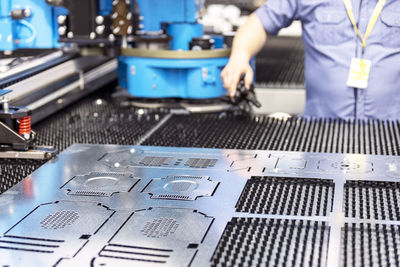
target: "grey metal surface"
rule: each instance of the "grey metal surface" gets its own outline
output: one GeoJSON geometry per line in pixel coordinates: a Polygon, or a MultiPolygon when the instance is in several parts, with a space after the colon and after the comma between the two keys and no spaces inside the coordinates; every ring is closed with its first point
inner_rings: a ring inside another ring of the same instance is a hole
{"type": "Polygon", "coordinates": [[[83,175],[78,175],[74,177],[63,186],[62,189],[65,189],[69,195],[96,196],[110,196],[115,193],[125,192],[129,192],[133,187],[140,179],[128,173],[102,172],[90,172],[89,174],[83,175]]]}
{"type": "Polygon", "coordinates": [[[40,89],[62,79],[72,75],[78,73],[91,64],[90,61],[95,59],[93,58],[85,58],[81,57],[83,58],[73,59],[68,61],[40,73],[22,81],[16,84],[14,84],[6,88],[7,89],[13,90],[13,92],[9,94],[9,97],[12,103],[13,103],[27,96],[32,97],[33,94],[40,89]]]}
{"type": "MultiPolygon", "coordinates": [[[[197,211],[185,208],[169,208],[151,207],[145,210],[135,211],[112,238],[109,243],[99,254],[100,257],[113,258],[125,258],[121,260],[114,260],[107,264],[118,266],[129,260],[131,265],[147,263],[152,264],[158,263],[173,266],[188,266],[196,253],[198,245],[202,242],[214,218],[205,216],[197,211]]],[[[98,266],[102,266],[102,258],[98,262],[98,266]]]]}
{"type": "MultiPolygon", "coordinates": [[[[79,90],[84,90],[88,83],[92,82],[97,78],[103,77],[103,76],[112,74],[116,70],[117,66],[117,60],[111,60],[108,62],[103,64],[96,67],[92,70],[84,74],[82,69],[78,71],[80,71],[80,75],[78,80],[71,83],[59,89],[55,92],[53,92],[43,97],[35,102],[29,104],[27,107],[32,110],[35,110],[51,102],[60,98],[74,90],[81,89],[79,90]]],[[[52,77],[49,74],[48,77],[52,77]]],[[[48,81],[47,77],[45,80],[48,81]]],[[[90,59],[87,60],[90,61],[90,59]]]]}
{"type": "Polygon", "coordinates": [[[215,190],[219,182],[212,181],[206,176],[180,175],[178,176],[168,176],[164,178],[158,178],[152,179],[146,187],[143,192],[148,193],[153,198],[165,199],[186,200],[195,200],[199,197],[211,196],[215,190]]]}
{"type": "MultiPolygon", "coordinates": [[[[362,242],[352,249],[350,243],[361,234],[351,235],[352,231],[358,231],[357,224],[373,225],[376,230],[373,236],[371,251],[383,241],[374,239],[381,229],[389,227],[396,234],[393,241],[386,246],[389,250],[398,245],[400,219],[395,216],[362,216],[348,212],[346,195],[353,183],[362,181],[363,185],[380,189],[374,182],[378,181],[388,186],[397,185],[400,180],[400,157],[387,156],[269,151],[102,145],[74,145],[47,163],[21,182],[0,196],[0,261],[3,266],[32,266],[33,262],[42,266],[132,266],[136,265],[167,266],[204,266],[224,264],[216,258],[219,251],[228,258],[232,256],[231,250],[220,250],[230,229],[238,229],[238,233],[244,233],[247,237],[237,240],[233,256],[241,262],[255,263],[243,253],[253,247],[262,261],[266,259],[260,246],[264,239],[276,262],[282,263],[286,253],[295,266],[306,260],[306,265],[338,266],[350,261],[352,255],[363,255],[362,242]],[[246,184],[256,177],[279,180],[284,188],[294,188],[292,192],[299,192],[299,206],[306,206],[311,196],[307,194],[307,188],[315,188],[313,183],[323,182],[328,191],[315,191],[324,199],[333,199],[323,211],[307,213],[275,212],[238,211],[238,202],[244,196],[246,184]],[[170,191],[192,193],[190,201],[173,198],[154,198],[162,186],[170,191]],[[197,185],[184,184],[169,189],[168,183],[172,181],[191,181],[189,177],[199,177],[197,185]],[[86,190],[88,186],[107,194],[70,194],[74,190],[79,190],[80,185],[86,190]],[[228,228],[227,223],[235,221],[249,223],[251,227],[228,228]],[[303,191],[295,188],[290,179],[310,185],[303,191]],[[297,245],[297,240],[284,231],[285,227],[295,232],[301,242],[297,245]],[[277,233],[276,239],[267,237],[270,231],[277,233]],[[301,257],[296,253],[296,246],[305,256],[301,257]],[[255,243],[258,230],[261,242],[255,243]],[[313,242],[321,244],[319,248],[312,246],[313,242]]],[[[383,202],[389,210],[398,206],[390,197],[394,194],[389,192],[385,197],[391,199],[383,202]]],[[[389,262],[398,262],[398,254],[390,252],[385,256],[389,262]]],[[[378,255],[372,253],[370,262],[382,262],[378,255]]],[[[361,233],[367,239],[370,234],[367,229],[361,233]]]]}
{"type": "Polygon", "coordinates": [[[31,76],[5,88],[13,91],[8,96],[11,105],[24,106],[33,111],[32,122],[34,123],[50,115],[99,88],[111,82],[116,80],[117,76],[116,70],[117,66],[117,60],[103,56],[88,56],[82,57],[74,58],[31,76]]]}
{"type": "Polygon", "coordinates": [[[0,159],[27,159],[44,160],[49,159],[54,156],[58,151],[54,147],[44,146],[38,146],[34,149],[33,149],[26,151],[0,151],[0,159]]]}
{"type": "Polygon", "coordinates": [[[0,260],[2,264],[13,266],[53,266],[62,258],[68,258],[72,257],[87,243],[89,238],[99,229],[114,212],[106,207],[92,202],[87,202],[57,201],[57,202],[41,204],[9,230],[0,239],[0,249],[8,253],[2,253],[0,260]]]}
{"type": "MultiPolygon", "coordinates": [[[[10,77],[19,73],[28,71],[31,69],[50,62],[63,56],[63,51],[59,50],[61,51],[56,51],[41,57],[36,58],[34,57],[29,60],[26,61],[22,64],[18,64],[17,66],[7,69],[7,67],[5,72],[0,71],[0,80],[2,80],[10,77]]],[[[2,61],[6,61],[4,59],[0,61],[0,68],[3,66],[2,61]]]]}

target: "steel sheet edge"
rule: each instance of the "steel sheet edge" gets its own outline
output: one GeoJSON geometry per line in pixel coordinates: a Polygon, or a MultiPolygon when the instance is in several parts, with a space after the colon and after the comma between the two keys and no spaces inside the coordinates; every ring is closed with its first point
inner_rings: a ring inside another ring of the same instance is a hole
{"type": "Polygon", "coordinates": [[[164,266],[208,266],[227,223],[234,217],[244,217],[290,219],[327,222],[330,228],[326,265],[338,267],[341,241],[341,229],[345,223],[358,222],[368,222],[399,225],[399,221],[377,221],[345,217],[343,210],[343,190],[346,180],[383,181],[400,181],[400,158],[393,156],[380,156],[349,154],[334,154],[247,150],[103,145],[76,145],[72,146],[9,190],[0,196],[0,265],[12,266],[131,266],[139,263],[144,266],[153,266],[157,264],[164,266]],[[253,176],[260,176],[327,179],[333,180],[335,186],[332,212],[324,216],[301,216],[266,214],[253,214],[236,211],[235,207],[246,183],[253,176]]]}

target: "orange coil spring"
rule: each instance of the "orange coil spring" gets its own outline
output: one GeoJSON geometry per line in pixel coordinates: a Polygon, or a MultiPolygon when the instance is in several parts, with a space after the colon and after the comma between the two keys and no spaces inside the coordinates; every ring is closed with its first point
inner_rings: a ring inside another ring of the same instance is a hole
{"type": "Polygon", "coordinates": [[[21,117],[19,120],[19,134],[23,135],[24,134],[30,134],[31,132],[31,117],[29,116],[25,116],[27,117],[21,117]]]}

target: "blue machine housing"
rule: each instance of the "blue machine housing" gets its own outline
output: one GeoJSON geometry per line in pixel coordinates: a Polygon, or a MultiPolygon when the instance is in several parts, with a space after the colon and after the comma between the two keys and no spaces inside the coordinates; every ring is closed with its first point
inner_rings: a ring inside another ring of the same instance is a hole
{"type": "Polygon", "coordinates": [[[173,37],[172,41],[170,43],[170,49],[173,50],[188,50],[190,41],[195,37],[199,37],[203,35],[203,25],[196,23],[172,23],[167,25],[167,33],[168,35],[173,37]]]}
{"type": "MultiPolygon", "coordinates": [[[[127,88],[129,93],[136,97],[147,98],[170,98],[201,99],[218,98],[226,93],[221,81],[220,76],[221,71],[228,61],[228,57],[180,58],[158,58],[151,56],[146,57],[140,56],[121,56],[119,59],[119,83],[121,87],[127,88]]],[[[203,25],[197,23],[203,0],[137,0],[141,17],[141,25],[140,30],[145,34],[158,32],[166,28],[166,33],[173,38],[170,44],[170,50],[189,50],[189,44],[194,37],[201,37],[203,34],[203,25]]]]}
{"type": "Polygon", "coordinates": [[[111,13],[113,9],[112,2],[112,0],[99,0],[98,5],[99,3],[99,15],[107,15],[111,13]]]}
{"type": "Polygon", "coordinates": [[[186,59],[168,59],[146,58],[126,56],[121,56],[119,68],[120,78],[119,82],[121,87],[128,88],[128,90],[134,97],[151,98],[174,98],[197,99],[218,98],[225,94],[220,77],[221,70],[228,63],[228,58],[186,59]]]}
{"type": "Polygon", "coordinates": [[[57,41],[59,37],[57,30],[58,28],[57,17],[62,14],[67,14],[67,10],[60,7],[53,7],[47,4],[45,0],[0,0],[0,51],[11,51],[22,48],[34,48],[45,49],[58,47],[61,45],[57,41]],[[16,9],[29,9],[31,14],[29,17],[19,20],[13,20],[10,16],[10,11],[16,9]]]}
{"type": "Polygon", "coordinates": [[[138,7],[142,18],[141,23],[141,30],[145,32],[156,32],[162,30],[162,23],[197,23],[198,14],[199,14],[201,6],[200,1],[190,0],[137,0],[138,7]]]}

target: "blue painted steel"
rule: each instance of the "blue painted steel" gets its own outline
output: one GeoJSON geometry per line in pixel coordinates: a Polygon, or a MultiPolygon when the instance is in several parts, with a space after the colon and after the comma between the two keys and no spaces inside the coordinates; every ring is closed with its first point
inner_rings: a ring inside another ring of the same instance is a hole
{"type": "MultiPolygon", "coordinates": [[[[134,96],[144,98],[173,98],[196,99],[218,98],[226,93],[220,78],[220,73],[222,69],[228,62],[228,58],[186,59],[161,59],[123,56],[119,58],[119,72],[120,76],[119,81],[120,86],[127,89],[134,96]]],[[[170,44],[170,49],[175,50],[188,50],[190,41],[195,37],[199,37],[203,35],[203,26],[197,23],[197,14],[202,6],[203,0],[137,0],[141,17],[143,18],[140,23],[142,24],[141,30],[145,32],[157,32],[163,29],[163,25],[166,25],[167,35],[174,37],[170,44]]]]}
{"type": "Polygon", "coordinates": [[[170,49],[175,50],[189,50],[189,44],[193,37],[201,37],[203,34],[203,25],[196,23],[172,23],[174,24],[169,24],[167,27],[167,33],[168,35],[173,37],[172,41],[170,43],[170,49]]]}
{"type": "Polygon", "coordinates": [[[58,32],[57,16],[61,14],[66,14],[67,12],[64,8],[58,7],[53,7],[47,4],[45,0],[1,0],[0,5],[0,33],[2,37],[0,40],[0,51],[11,51],[20,48],[53,48],[61,45],[56,41],[59,39],[58,32]],[[16,9],[25,9],[29,8],[31,12],[31,16],[21,20],[12,20],[9,15],[11,10],[16,9]]]}
{"type": "Polygon", "coordinates": [[[99,15],[107,15],[111,13],[113,9],[112,4],[112,0],[99,0],[99,15]]]}
{"type": "Polygon", "coordinates": [[[138,5],[140,14],[143,19],[141,23],[143,26],[142,30],[146,32],[156,32],[162,30],[162,23],[196,23],[199,6],[194,0],[137,0],[138,5]]]}
{"type": "Polygon", "coordinates": [[[224,36],[220,35],[212,35],[211,37],[214,41],[214,47],[215,49],[219,49],[224,48],[224,36]]]}
{"type": "Polygon", "coordinates": [[[128,89],[129,93],[136,97],[149,98],[173,98],[196,99],[218,98],[226,93],[220,78],[220,73],[222,69],[228,62],[228,58],[194,59],[167,59],[145,58],[122,56],[119,60],[120,63],[119,68],[120,78],[119,83],[121,87],[128,89]]]}

